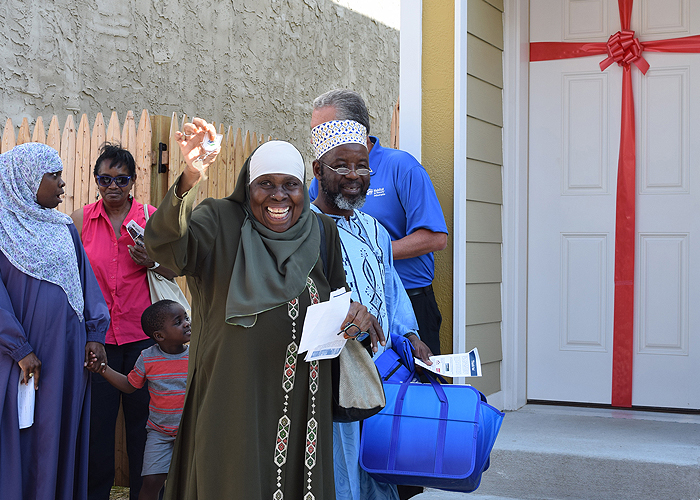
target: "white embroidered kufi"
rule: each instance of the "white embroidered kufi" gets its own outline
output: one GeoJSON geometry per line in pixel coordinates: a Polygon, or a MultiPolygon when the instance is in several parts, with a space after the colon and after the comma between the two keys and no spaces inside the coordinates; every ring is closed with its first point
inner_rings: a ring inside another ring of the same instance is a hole
{"type": "Polygon", "coordinates": [[[332,120],[318,125],[311,130],[312,139],[312,143],[315,153],[316,159],[320,159],[325,153],[338,146],[345,144],[360,144],[366,147],[367,143],[367,134],[366,127],[358,122],[351,120],[332,120]]]}
{"type": "Polygon", "coordinates": [[[305,169],[303,159],[299,151],[290,143],[283,141],[270,141],[260,146],[254,153],[250,160],[250,182],[262,175],[269,174],[285,174],[293,176],[304,182],[305,178],[305,169]]]}

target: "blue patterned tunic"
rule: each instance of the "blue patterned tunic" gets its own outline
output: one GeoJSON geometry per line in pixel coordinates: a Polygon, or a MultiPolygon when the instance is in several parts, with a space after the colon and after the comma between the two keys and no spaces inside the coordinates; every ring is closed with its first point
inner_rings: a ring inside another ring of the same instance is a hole
{"type": "MultiPolygon", "coordinates": [[[[410,332],[417,332],[417,324],[411,303],[393,265],[390,236],[384,227],[374,218],[356,209],[350,218],[326,214],[336,222],[340,236],[346,280],[352,291],[352,300],[362,303],[378,319],[387,339],[387,347],[381,348],[375,357],[390,346],[389,332],[405,335],[410,332]]],[[[359,467],[360,423],[333,423],[334,470],[337,500],[398,500],[396,486],[377,482],[359,467]]],[[[312,204],[311,209],[320,212],[316,206],[312,204]]]]}

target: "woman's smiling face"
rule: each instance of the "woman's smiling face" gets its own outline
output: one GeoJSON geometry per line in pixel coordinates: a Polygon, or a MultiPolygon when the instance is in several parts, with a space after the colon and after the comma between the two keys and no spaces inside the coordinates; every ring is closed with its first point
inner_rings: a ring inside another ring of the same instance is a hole
{"type": "Polygon", "coordinates": [[[267,228],[276,232],[283,232],[292,227],[298,220],[301,215],[304,204],[304,186],[301,180],[294,176],[286,174],[265,174],[254,179],[249,186],[251,211],[254,217],[267,228]]]}

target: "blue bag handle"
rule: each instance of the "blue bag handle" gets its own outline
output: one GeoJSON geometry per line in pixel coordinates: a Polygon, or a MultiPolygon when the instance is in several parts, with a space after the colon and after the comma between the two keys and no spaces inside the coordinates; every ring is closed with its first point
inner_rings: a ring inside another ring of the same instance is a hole
{"type": "Polygon", "coordinates": [[[408,369],[411,374],[411,380],[415,375],[415,367],[412,344],[409,339],[402,335],[392,332],[390,334],[391,344],[391,348],[395,351],[403,365],[408,369]]]}
{"type": "MultiPolygon", "coordinates": [[[[449,403],[446,394],[438,381],[428,371],[424,371],[440,402],[440,409],[435,462],[434,473],[442,473],[443,457],[444,451],[449,403]]],[[[398,392],[396,401],[390,442],[395,443],[398,439],[403,405],[405,396],[411,383],[406,382],[401,384],[398,392]]],[[[396,445],[390,448],[388,470],[394,470],[396,461],[396,445]]],[[[443,381],[445,380],[438,375],[443,381]]]]}

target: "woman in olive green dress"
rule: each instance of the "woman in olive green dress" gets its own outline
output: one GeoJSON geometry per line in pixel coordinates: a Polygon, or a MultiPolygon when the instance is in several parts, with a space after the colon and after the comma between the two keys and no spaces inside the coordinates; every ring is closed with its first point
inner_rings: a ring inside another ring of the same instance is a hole
{"type": "MultiPolygon", "coordinates": [[[[316,216],[310,211],[302,157],[291,144],[280,141],[267,142],[255,150],[240,173],[234,193],[225,199],[206,199],[192,211],[197,184],[215,156],[202,149],[202,140],[215,137],[214,127],[198,117],[176,134],[187,166],[146,226],[147,251],[160,263],[186,276],[193,298],[190,358],[185,406],[166,487],[165,499],[322,500],[335,499],[332,456],[332,420],[330,360],[305,362],[298,350],[307,306],[328,299],[330,291],[346,286],[336,225],[322,215],[326,238],[328,276],[319,257],[321,238],[316,216]]],[[[382,331],[363,305],[352,303],[346,320],[371,333],[373,345],[384,341],[382,331]]]]}

